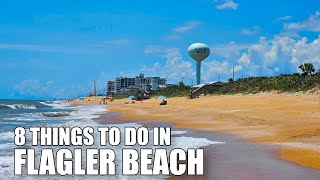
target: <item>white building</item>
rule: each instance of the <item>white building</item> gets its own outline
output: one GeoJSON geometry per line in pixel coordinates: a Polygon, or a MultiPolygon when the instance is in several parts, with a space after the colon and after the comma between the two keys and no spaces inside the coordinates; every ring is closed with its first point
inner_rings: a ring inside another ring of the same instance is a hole
{"type": "Polygon", "coordinates": [[[123,94],[134,93],[140,91],[154,91],[158,90],[159,86],[163,86],[167,83],[165,78],[155,77],[144,77],[144,74],[138,74],[140,75],[133,78],[125,77],[118,77],[113,81],[108,81],[107,86],[108,94],[123,94]]]}

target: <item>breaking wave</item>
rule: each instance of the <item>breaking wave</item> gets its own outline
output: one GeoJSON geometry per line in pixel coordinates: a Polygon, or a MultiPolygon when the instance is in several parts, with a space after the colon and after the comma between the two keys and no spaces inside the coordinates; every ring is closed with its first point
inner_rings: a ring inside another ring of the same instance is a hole
{"type": "Polygon", "coordinates": [[[71,104],[61,101],[46,101],[44,102],[38,102],[41,104],[45,106],[48,106],[53,108],[54,109],[63,109],[69,106],[71,104]]]}
{"type": "Polygon", "coordinates": [[[12,105],[4,104],[0,104],[0,108],[13,109],[36,109],[36,106],[35,105],[25,104],[10,104],[12,105]]]}

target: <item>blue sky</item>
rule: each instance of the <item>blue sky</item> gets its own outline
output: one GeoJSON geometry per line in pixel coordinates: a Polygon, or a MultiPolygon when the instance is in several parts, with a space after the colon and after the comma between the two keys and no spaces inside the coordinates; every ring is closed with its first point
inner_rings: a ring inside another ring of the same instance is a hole
{"type": "Polygon", "coordinates": [[[88,94],[94,80],[98,80],[98,91],[104,91],[106,80],[111,80],[118,76],[132,76],[142,73],[152,76],[159,76],[168,78],[168,82],[176,83],[185,75],[187,84],[191,84],[195,79],[195,63],[188,55],[186,51],[189,45],[195,42],[204,42],[211,48],[211,55],[203,62],[202,81],[226,80],[231,77],[231,69],[235,65],[236,77],[261,76],[269,76],[297,72],[297,64],[308,61],[314,63],[320,70],[320,1],[290,0],[261,0],[257,1],[241,0],[205,0],[171,1],[167,0],[109,1],[67,1],[63,0],[49,1],[12,1],[2,2],[0,9],[0,98],[31,99],[38,99],[67,98],[88,94]]]}

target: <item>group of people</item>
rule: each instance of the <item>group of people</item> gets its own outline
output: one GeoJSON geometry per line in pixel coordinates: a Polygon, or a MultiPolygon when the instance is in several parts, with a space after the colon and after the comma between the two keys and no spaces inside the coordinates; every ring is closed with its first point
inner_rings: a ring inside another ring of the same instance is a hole
{"type": "Polygon", "coordinates": [[[113,100],[113,98],[112,97],[108,97],[106,98],[101,98],[100,101],[100,105],[107,105],[107,101],[108,99],[111,103],[113,100]]]}

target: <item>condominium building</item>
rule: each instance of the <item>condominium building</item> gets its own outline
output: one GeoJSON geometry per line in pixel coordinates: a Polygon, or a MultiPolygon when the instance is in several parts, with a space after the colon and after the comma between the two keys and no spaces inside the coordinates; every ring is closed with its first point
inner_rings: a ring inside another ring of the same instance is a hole
{"type": "Polygon", "coordinates": [[[144,74],[138,74],[140,75],[132,78],[128,77],[118,77],[113,81],[108,81],[107,86],[108,94],[123,94],[134,93],[140,91],[157,91],[160,85],[160,87],[167,85],[166,84],[166,80],[165,78],[155,77],[144,77],[144,74]]]}

